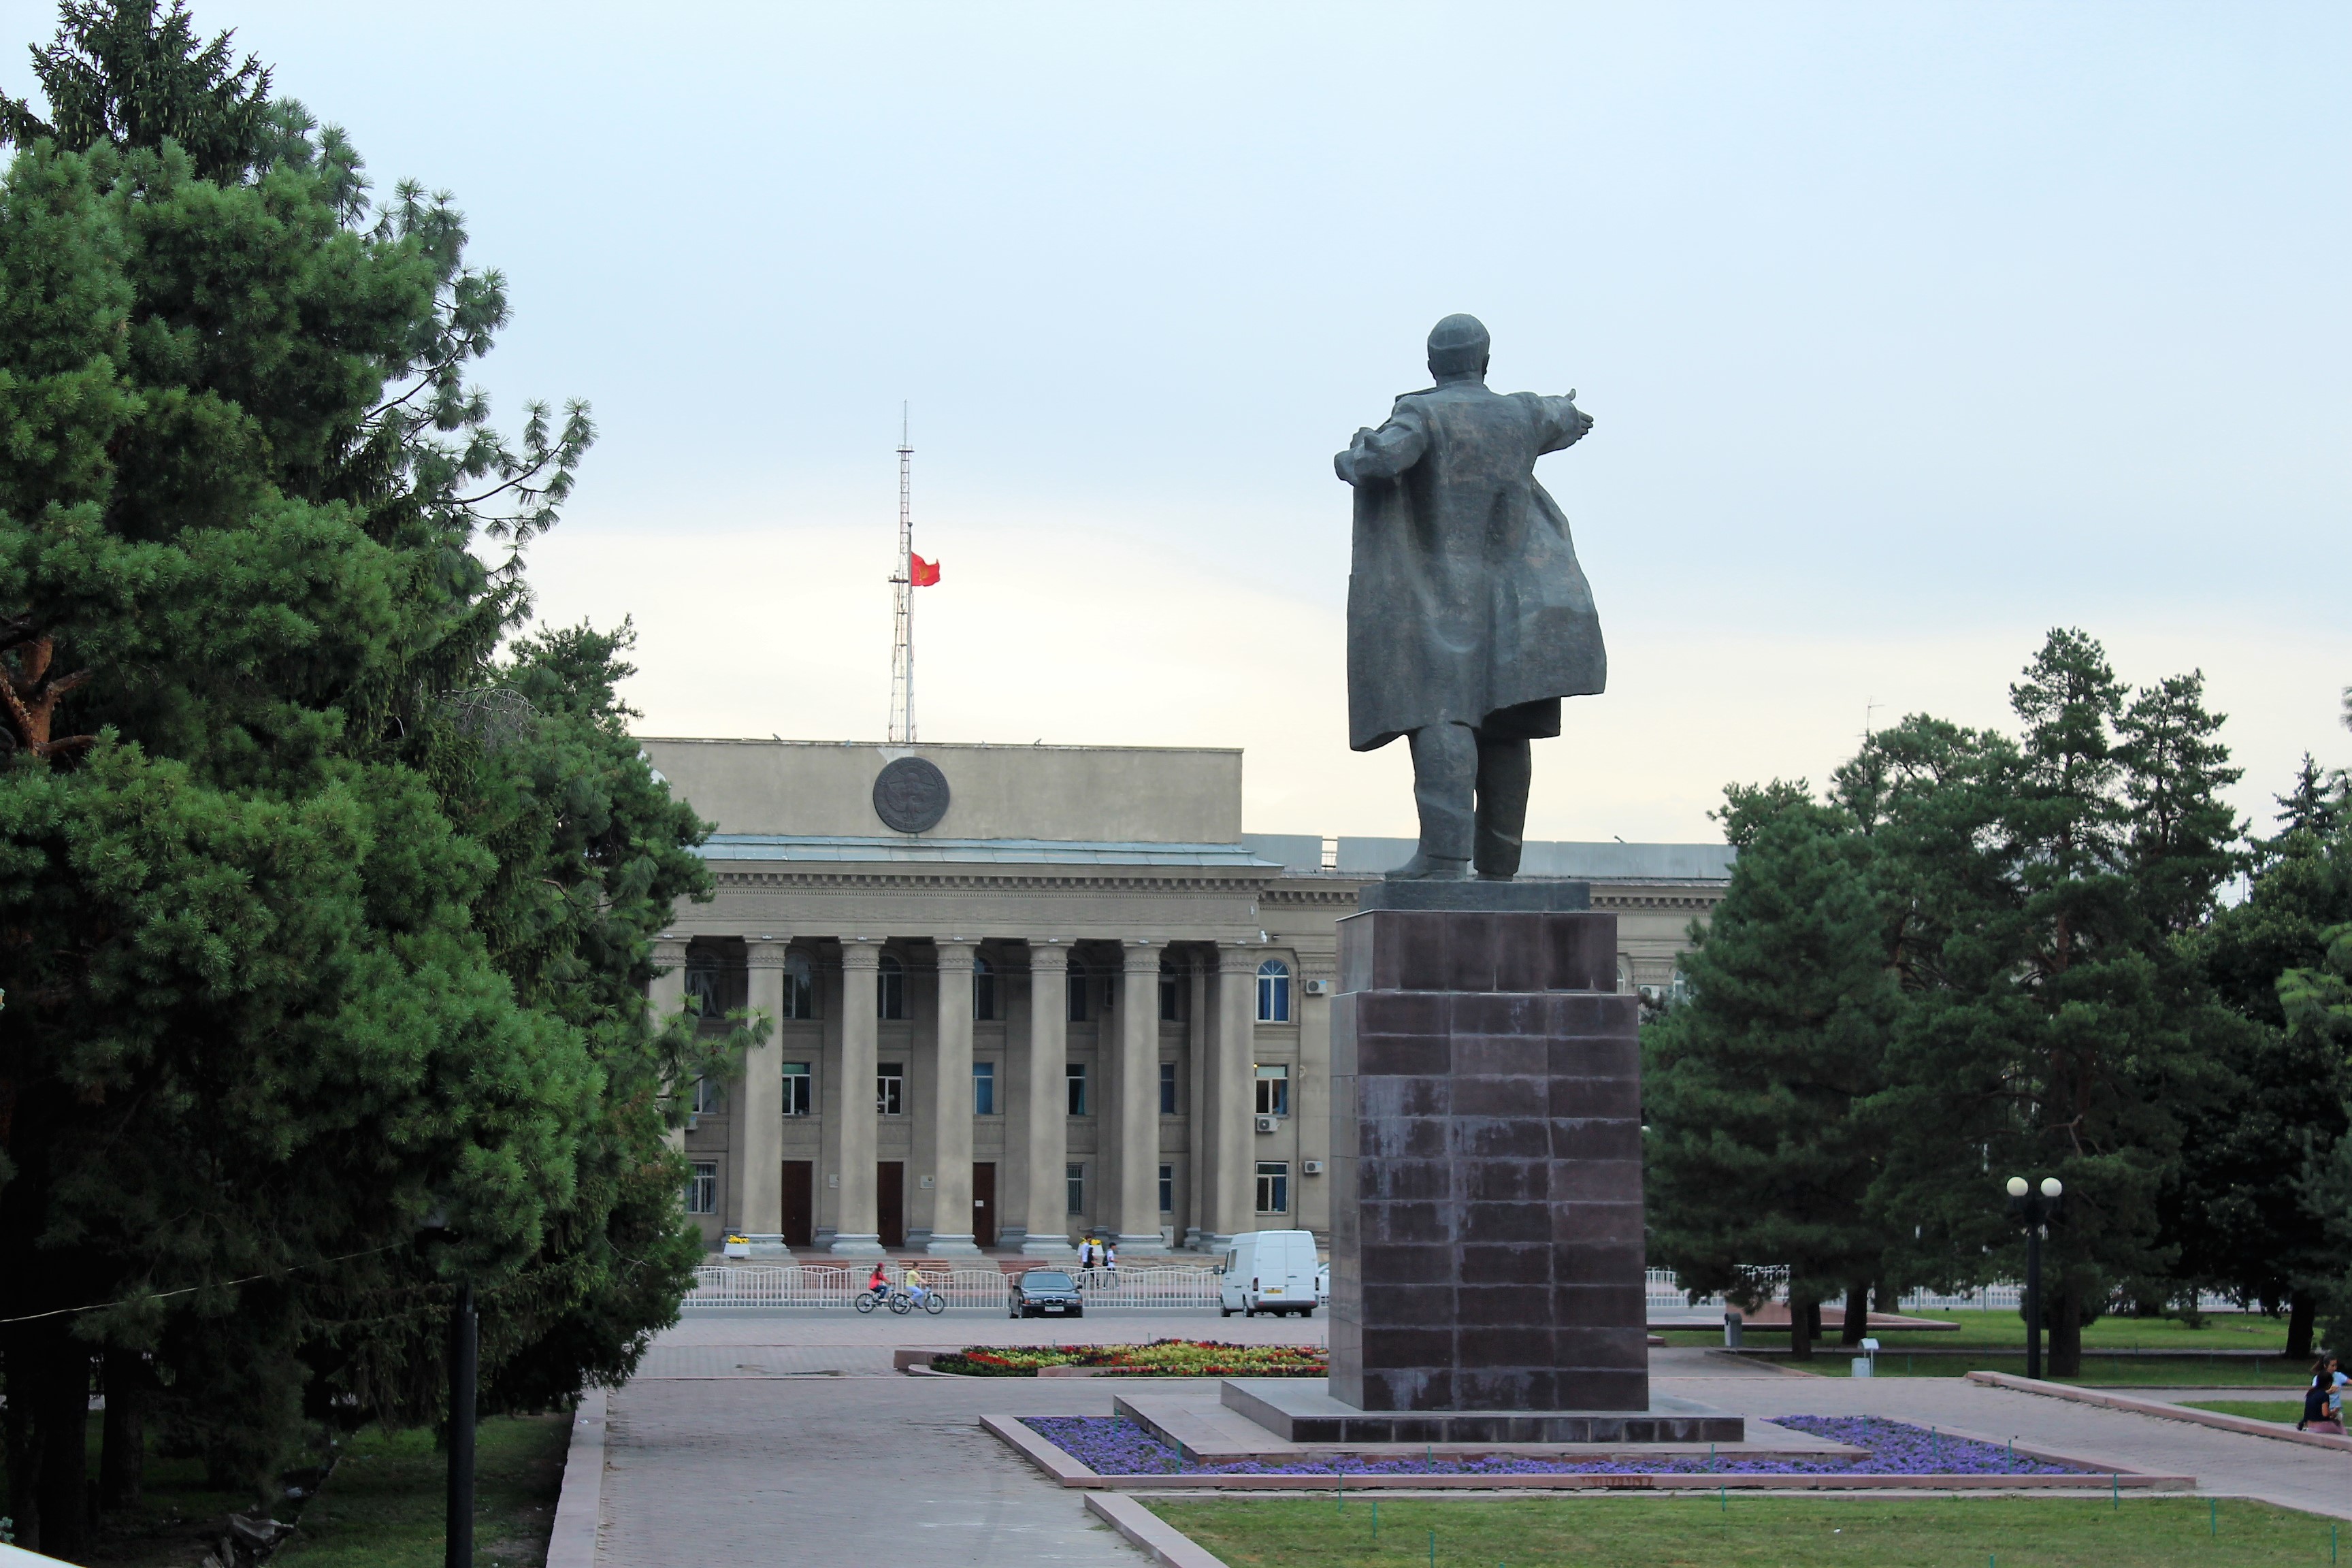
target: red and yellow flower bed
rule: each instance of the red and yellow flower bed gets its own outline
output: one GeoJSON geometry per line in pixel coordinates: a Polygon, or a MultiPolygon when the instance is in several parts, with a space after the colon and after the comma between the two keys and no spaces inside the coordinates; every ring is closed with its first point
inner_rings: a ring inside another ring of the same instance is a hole
{"type": "Polygon", "coordinates": [[[1328,1355],[1322,1348],[1290,1345],[1247,1345],[1170,1339],[1141,1345],[976,1346],[932,1359],[933,1371],[976,1376],[1035,1376],[1043,1367],[1075,1366],[1094,1369],[1103,1375],[1192,1377],[1320,1377],[1328,1375],[1328,1355]]]}

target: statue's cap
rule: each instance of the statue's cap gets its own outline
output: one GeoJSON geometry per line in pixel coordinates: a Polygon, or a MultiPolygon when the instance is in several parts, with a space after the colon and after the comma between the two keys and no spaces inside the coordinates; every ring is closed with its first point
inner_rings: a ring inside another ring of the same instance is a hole
{"type": "Polygon", "coordinates": [[[1490,339],[1487,330],[1476,318],[1465,312],[1446,316],[1430,331],[1427,347],[1429,363],[1433,374],[1441,374],[1473,373],[1482,369],[1490,351],[1490,339]]]}

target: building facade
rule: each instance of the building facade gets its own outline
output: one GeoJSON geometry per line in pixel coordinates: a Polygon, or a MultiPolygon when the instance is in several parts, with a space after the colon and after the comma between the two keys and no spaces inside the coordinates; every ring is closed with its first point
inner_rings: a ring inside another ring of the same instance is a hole
{"type": "MultiPolygon", "coordinates": [[[[655,1007],[693,1006],[713,1031],[736,1009],[757,1009],[772,1026],[735,1082],[689,1085],[688,1205],[714,1247],[728,1231],[779,1237],[794,1251],[1067,1254],[1082,1234],[1115,1238],[1125,1256],[1218,1245],[1237,1231],[1329,1227],[1329,1000],[1336,978],[1336,921],[1354,911],[1356,888],[1410,852],[1409,841],[1244,834],[1239,751],[646,739],[651,763],[718,830],[704,849],[716,880],[713,901],[681,904],[658,945],[655,1007]]],[[[1690,926],[1722,896],[1730,852],[1721,846],[1528,845],[1527,875],[1581,876],[1593,883],[1593,907],[1619,913],[1621,988],[1664,989],[1690,926]]]]}

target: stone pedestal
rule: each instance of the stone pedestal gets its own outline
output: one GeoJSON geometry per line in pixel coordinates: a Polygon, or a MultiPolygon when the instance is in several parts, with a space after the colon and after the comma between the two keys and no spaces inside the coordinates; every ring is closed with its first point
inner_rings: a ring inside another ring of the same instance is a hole
{"type": "Polygon", "coordinates": [[[1339,991],[1332,1008],[1333,1232],[1329,1395],[1344,1405],[1372,1412],[1648,1412],[1636,997],[1615,994],[1615,916],[1552,909],[1373,909],[1339,921],[1339,991]]]}

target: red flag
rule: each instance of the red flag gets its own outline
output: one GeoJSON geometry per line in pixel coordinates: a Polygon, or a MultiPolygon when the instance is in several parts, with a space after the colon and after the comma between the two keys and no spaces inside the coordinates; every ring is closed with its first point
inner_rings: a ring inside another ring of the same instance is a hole
{"type": "Polygon", "coordinates": [[[928,561],[919,555],[910,552],[910,582],[913,586],[935,585],[940,583],[941,574],[940,563],[934,561],[928,561]]]}

